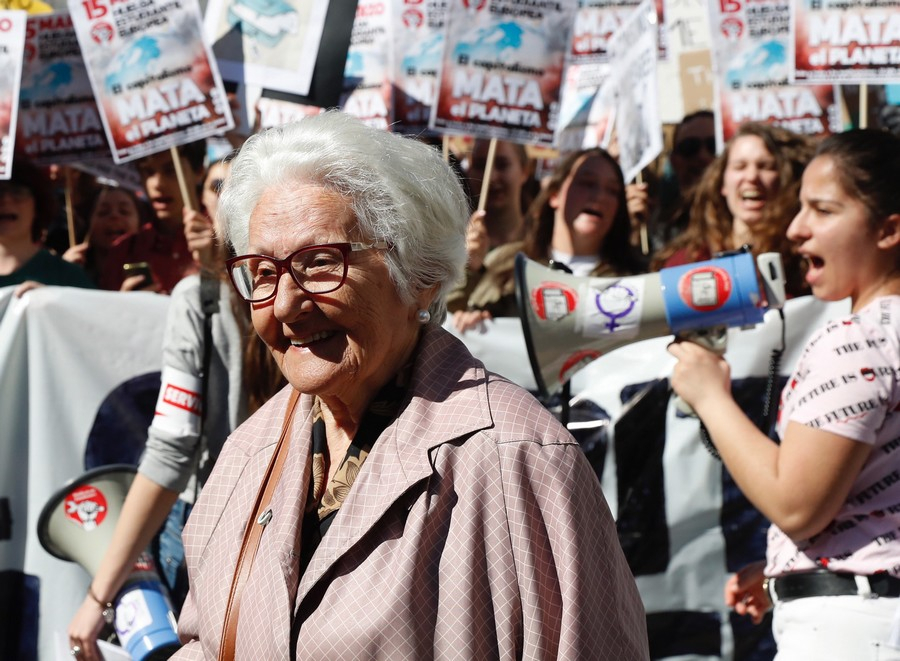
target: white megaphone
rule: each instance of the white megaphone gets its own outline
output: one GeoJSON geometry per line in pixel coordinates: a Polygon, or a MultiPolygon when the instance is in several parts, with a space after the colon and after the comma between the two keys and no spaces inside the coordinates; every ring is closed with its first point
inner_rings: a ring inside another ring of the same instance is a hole
{"type": "Polygon", "coordinates": [[[761,323],[766,310],[781,308],[785,299],[783,266],[779,253],[764,253],[757,258],[758,270],[747,247],[711,260],[666,269],[645,275],[605,278],[576,276],[546,267],[518,253],[515,264],[516,295],[530,362],[541,395],[546,397],[560,389],[579,369],[613,349],[642,340],[671,334],[703,344],[713,350],[724,353],[728,327],[746,327],[761,323]]]}
{"type": "MultiPolygon", "coordinates": [[[[91,470],[68,483],[51,497],[43,508],[38,521],[38,538],[44,549],[59,559],[76,562],[94,576],[110,542],[127,493],[136,472],[132,465],[114,464],[91,470]]],[[[135,661],[157,661],[169,658],[179,647],[174,613],[165,587],[162,583],[150,554],[143,553],[114,601],[115,611],[114,626],[120,643],[135,661]]]]}

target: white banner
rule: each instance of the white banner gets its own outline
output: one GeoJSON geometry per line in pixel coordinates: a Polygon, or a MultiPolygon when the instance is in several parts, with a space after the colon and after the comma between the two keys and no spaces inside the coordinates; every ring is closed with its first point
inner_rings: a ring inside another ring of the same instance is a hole
{"type": "Polygon", "coordinates": [[[0,567],[2,598],[22,620],[10,633],[21,641],[18,658],[54,659],[54,632],[65,634],[68,623],[83,599],[91,577],[77,564],[60,560],[46,552],[37,539],[37,521],[47,500],[70,480],[99,464],[118,463],[141,450],[135,444],[144,441],[159,387],[163,331],[169,298],[151,293],[117,293],[58,287],[39,288],[17,300],[11,287],[0,289],[0,432],[0,500],[10,525],[0,525],[0,567]]]}

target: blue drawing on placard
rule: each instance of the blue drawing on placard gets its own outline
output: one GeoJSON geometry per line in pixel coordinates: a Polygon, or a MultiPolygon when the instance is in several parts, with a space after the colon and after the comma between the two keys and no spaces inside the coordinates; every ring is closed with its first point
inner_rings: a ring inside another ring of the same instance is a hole
{"type": "Polygon", "coordinates": [[[229,24],[233,26],[239,25],[243,36],[250,38],[269,48],[276,47],[286,34],[296,34],[298,30],[299,19],[296,10],[289,4],[281,0],[235,0],[228,8],[227,16],[229,24]]]}
{"type": "Polygon", "coordinates": [[[512,58],[521,59],[524,53],[540,58],[546,50],[546,35],[541,31],[510,22],[506,22],[478,29],[470,39],[459,41],[453,51],[454,61],[461,64],[468,64],[475,60],[506,62],[512,58]]]}
{"type": "Polygon", "coordinates": [[[22,86],[20,96],[22,100],[35,100],[65,98],[70,94],[64,89],[72,84],[74,79],[71,65],[66,62],[53,62],[43,69],[32,79],[31,83],[22,86]]]}
{"type": "Polygon", "coordinates": [[[726,85],[732,89],[738,89],[749,84],[786,79],[788,75],[787,52],[785,44],[779,41],[769,41],[760,44],[751,50],[738,56],[731,60],[725,77],[726,85]]]}
{"type": "Polygon", "coordinates": [[[162,51],[155,37],[147,36],[142,36],[127,48],[120,58],[118,68],[106,76],[105,85],[108,90],[115,94],[120,93],[129,83],[147,77],[152,62],[161,57],[162,51]]]}

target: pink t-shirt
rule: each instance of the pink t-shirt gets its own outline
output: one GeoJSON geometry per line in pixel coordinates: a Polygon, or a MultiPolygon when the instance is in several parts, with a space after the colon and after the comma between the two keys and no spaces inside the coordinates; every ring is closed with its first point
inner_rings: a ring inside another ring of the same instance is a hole
{"type": "Polygon", "coordinates": [[[782,439],[790,420],[875,446],[834,520],[821,532],[808,540],[795,543],[774,525],[769,529],[766,574],[772,576],[820,568],[868,575],[883,571],[900,576],[900,295],[877,298],[856,314],[831,322],[810,339],[791,378],[783,390],[777,432],[782,439]]]}

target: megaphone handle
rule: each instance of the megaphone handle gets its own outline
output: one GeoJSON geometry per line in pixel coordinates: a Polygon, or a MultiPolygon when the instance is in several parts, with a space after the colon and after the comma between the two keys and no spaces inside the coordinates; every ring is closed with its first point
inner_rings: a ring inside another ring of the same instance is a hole
{"type": "MultiPolygon", "coordinates": [[[[724,356],[727,346],[727,326],[722,325],[709,328],[691,331],[683,331],[675,336],[682,341],[689,341],[694,342],[720,356],[724,356]]],[[[675,398],[675,406],[677,411],[687,417],[697,417],[694,411],[681,397],[676,395],[675,398]]]]}

